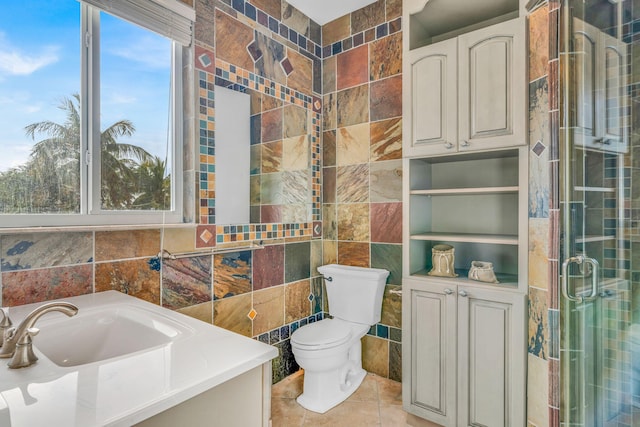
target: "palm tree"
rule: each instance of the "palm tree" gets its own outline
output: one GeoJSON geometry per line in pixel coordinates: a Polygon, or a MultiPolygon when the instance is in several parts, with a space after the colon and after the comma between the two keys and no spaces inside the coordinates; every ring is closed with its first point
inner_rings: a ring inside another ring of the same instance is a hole
{"type": "Polygon", "coordinates": [[[171,181],[170,176],[166,174],[166,162],[156,156],[151,160],[145,161],[139,167],[137,171],[138,179],[138,187],[141,192],[134,200],[133,205],[136,208],[142,209],[165,210],[170,208],[170,187],[171,181]]]}
{"type": "MultiPolygon", "coordinates": [[[[11,172],[26,174],[40,191],[36,195],[36,199],[27,204],[33,205],[36,212],[79,212],[80,149],[80,97],[75,93],[72,98],[64,98],[59,107],[65,114],[65,121],[61,124],[50,121],[45,121],[31,124],[25,127],[26,134],[35,140],[38,133],[48,136],[35,144],[26,165],[11,172]]],[[[116,209],[131,208],[134,200],[134,194],[138,192],[136,184],[136,172],[139,164],[152,160],[153,156],[142,148],[134,145],[117,142],[118,137],[132,136],[136,129],[130,120],[121,120],[101,131],[101,185],[102,207],[106,209],[116,209]]],[[[4,187],[7,184],[9,173],[0,174],[4,187]]],[[[3,204],[8,205],[7,200],[3,198],[3,204]]],[[[19,208],[17,212],[25,212],[19,208]]]]}

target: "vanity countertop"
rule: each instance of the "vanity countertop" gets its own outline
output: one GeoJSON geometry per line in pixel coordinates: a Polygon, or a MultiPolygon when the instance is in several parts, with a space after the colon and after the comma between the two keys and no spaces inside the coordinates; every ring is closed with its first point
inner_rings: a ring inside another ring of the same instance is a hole
{"type": "MultiPolygon", "coordinates": [[[[98,426],[129,426],[166,410],[222,383],[269,361],[278,355],[277,348],[115,291],[62,299],[78,306],[80,312],[97,307],[127,307],[155,313],[174,320],[183,327],[178,339],[128,354],[77,366],[58,366],[38,350],[38,335],[33,338],[35,354],[40,358],[33,366],[20,369],[9,369],[4,363],[10,359],[0,359],[0,427],[75,426],[79,427],[98,426]]],[[[40,303],[10,308],[9,313],[15,326],[40,303]]],[[[47,313],[35,324],[44,332],[48,322],[63,322],[67,317],[59,313],[47,313]]]]}

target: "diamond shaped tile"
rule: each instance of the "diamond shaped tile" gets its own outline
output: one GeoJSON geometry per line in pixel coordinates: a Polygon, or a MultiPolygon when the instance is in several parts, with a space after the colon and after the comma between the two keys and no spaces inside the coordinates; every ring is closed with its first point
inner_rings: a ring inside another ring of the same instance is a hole
{"type": "Polygon", "coordinates": [[[257,315],[257,311],[256,313],[255,309],[251,309],[251,311],[246,315],[252,320],[254,320],[257,315]]]}

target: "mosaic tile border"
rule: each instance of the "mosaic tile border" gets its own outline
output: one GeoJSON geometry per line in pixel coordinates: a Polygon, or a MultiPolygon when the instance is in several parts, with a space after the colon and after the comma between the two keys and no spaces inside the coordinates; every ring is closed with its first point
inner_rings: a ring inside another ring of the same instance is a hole
{"type": "MultiPolygon", "coordinates": [[[[262,26],[272,32],[280,36],[319,59],[322,57],[322,48],[319,40],[313,40],[299,33],[286,25],[279,20],[271,16],[248,1],[242,0],[223,0],[224,3],[230,6],[237,12],[241,14],[250,20],[262,26]]],[[[311,26],[312,20],[309,18],[311,26]]]]}
{"type": "Polygon", "coordinates": [[[276,239],[280,238],[295,237],[310,237],[313,233],[313,223],[309,222],[307,223],[293,223],[285,224],[281,223],[263,224],[229,225],[220,225],[216,226],[216,243],[221,244],[235,242],[276,239]]]}
{"type": "Polygon", "coordinates": [[[323,320],[328,315],[322,311],[302,319],[284,325],[266,332],[254,337],[254,339],[267,344],[274,345],[286,340],[299,328],[308,324],[323,320]]]}
{"type": "Polygon", "coordinates": [[[383,23],[336,42],[327,45],[322,48],[322,59],[325,59],[334,56],[365,44],[370,43],[396,33],[402,30],[402,18],[399,17],[391,21],[383,23]]]}
{"type": "MultiPolygon", "coordinates": [[[[215,190],[209,188],[209,182],[215,182],[215,98],[214,89],[217,79],[222,79],[230,84],[236,84],[277,98],[283,101],[303,107],[312,113],[311,145],[312,213],[311,221],[321,221],[322,202],[321,177],[321,147],[322,103],[319,98],[307,95],[216,58],[215,63],[215,74],[202,69],[201,65],[196,62],[196,69],[198,74],[199,136],[199,212],[200,224],[215,224],[215,190]]],[[[264,230],[255,229],[258,224],[250,224],[247,231],[237,232],[221,232],[218,227],[215,243],[260,239],[264,230]],[[253,237],[244,238],[247,233],[253,237]]],[[[266,233],[280,231],[279,235],[272,238],[313,235],[311,223],[300,224],[279,224],[285,227],[279,230],[271,229],[266,233]],[[298,229],[304,230],[303,234],[291,234],[298,229]]],[[[212,52],[205,52],[198,56],[213,56],[212,52]]]]}

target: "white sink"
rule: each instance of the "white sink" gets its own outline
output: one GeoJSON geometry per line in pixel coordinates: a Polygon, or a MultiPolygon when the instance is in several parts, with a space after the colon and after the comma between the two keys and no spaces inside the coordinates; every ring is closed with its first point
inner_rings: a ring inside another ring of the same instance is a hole
{"type": "Polygon", "coordinates": [[[131,306],[117,306],[113,306],[80,309],[76,316],[69,318],[65,316],[49,316],[49,320],[40,322],[36,325],[41,332],[33,338],[34,347],[57,365],[63,367],[70,367],[97,362],[168,344],[185,335],[191,335],[192,329],[158,313],[131,306]]]}

